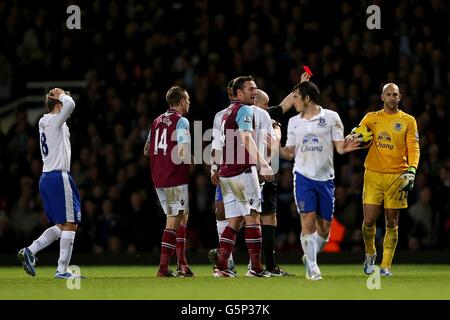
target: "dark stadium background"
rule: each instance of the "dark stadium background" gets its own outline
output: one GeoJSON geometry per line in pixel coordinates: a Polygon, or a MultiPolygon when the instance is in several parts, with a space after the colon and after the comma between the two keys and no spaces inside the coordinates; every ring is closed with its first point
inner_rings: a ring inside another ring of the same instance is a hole
{"type": "MultiPolygon", "coordinates": [[[[339,112],[348,133],[367,112],[381,108],[379,96],[382,83],[397,82],[403,95],[402,109],[416,117],[420,133],[421,158],[414,189],[409,196],[409,209],[401,213],[398,252],[446,251],[450,250],[450,192],[449,113],[450,91],[449,50],[449,4],[445,1],[267,1],[122,1],[0,1],[0,254],[12,254],[35,238],[48,227],[37,188],[41,169],[37,122],[44,110],[43,97],[50,88],[56,86],[72,91],[78,106],[69,121],[72,147],[72,173],[82,196],[82,223],[77,234],[74,258],[81,253],[139,254],[158,253],[165,219],[151,184],[148,162],[142,153],[151,120],[168,108],[163,97],[172,84],[184,85],[191,97],[190,121],[203,120],[203,130],[212,127],[213,114],[227,106],[226,82],[239,75],[254,75],[258,86],[269,94],[272,106],[278,104],[299,80],[302,66],[307,64],[315,74],[312,79],[321,89],[321,105],[339,112]],[[368,30],[366,8],[373,3],[381,7],[381,30],[368,30]],[[76,3],[81,9],[81,30],[68,30],[66,7],[76,3]]],[[[362,218],[361,199],[364,151],[343,156],[335,155],[336,185],[336,219],[340,224],[341,237],[332,245],[333,250],[362,255],[363,245],[360,229],[362,218]]],[[[190,221],[188,227],[188,252],[201,255],[217,244],[213,203],[214,189],[209,180],[209,167],[198,165],[192,168],[190,190],[190,221]]],[[[292,197],[292,164],[282,161],[279,177],[277,251],[299,257],[299,223],[292,197]]],[[[377,243],[382,243],[383,222],[379,219],[377,243]]],[[[290,116],[295,115],[292,111],[285,116],[284,128],[290,116]]],[[[237,249],[244,251],[243,239],[237,249]]]]}

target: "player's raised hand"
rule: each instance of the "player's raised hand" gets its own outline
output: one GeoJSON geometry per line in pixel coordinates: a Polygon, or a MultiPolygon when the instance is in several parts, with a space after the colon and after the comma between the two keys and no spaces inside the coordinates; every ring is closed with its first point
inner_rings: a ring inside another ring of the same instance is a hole
{"type": "Polygon", "coordinates": [[[51,89],[48,95],[48,97],[52,99],[59,100],[59,98],[61,94],[65,94],[64,90],[63,90],[59,88],[55,88],[51,89]]]}

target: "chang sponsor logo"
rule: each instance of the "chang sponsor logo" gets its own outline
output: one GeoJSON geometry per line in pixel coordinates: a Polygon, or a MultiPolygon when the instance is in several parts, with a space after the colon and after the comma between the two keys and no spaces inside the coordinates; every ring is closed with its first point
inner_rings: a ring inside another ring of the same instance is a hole
{"type": "Polygon", "coordinates": [[[321,145],[319,145],[319,139],[316,135],[310,134],[308,134],[303,137],[301,152],[313,152],[317,151],[318,152],[322,152],[322,148],[323,149],[321,145]]]}
{"type": "Polygon", "coordinates": [[[387,133],[386,132],[382,132],[378,135],[376,145],[379,148],[385,148],[391,150],[395,147],[393,146],[395,145],[391,144],[392,140],[391,136],[387,133]]]}

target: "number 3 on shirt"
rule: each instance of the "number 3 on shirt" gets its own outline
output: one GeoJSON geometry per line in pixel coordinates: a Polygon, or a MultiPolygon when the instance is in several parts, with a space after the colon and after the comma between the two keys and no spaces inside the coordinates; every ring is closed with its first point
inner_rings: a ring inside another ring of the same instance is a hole
{"type": "Polygon", "coordinates": [[[46,143],[46,140],[47,142],[46,136],[44,132],[41,135],[40,139],[41,145],[41,151],[44,157],[46,157],[48,154],[49,153],[48,146],[46,143]]]}
{"type": "Polygon", "coordinates": [[[155,136],[154,155],[158,154],[158,149],[162,149],[163,150],[163,154],[166,155],[166,151],[168,146],[167,143],[167,128],[165,128],[162,132],[162,133],[159,141],[159,137],[159,129],[160,128],[156,129],[155,136]]]}

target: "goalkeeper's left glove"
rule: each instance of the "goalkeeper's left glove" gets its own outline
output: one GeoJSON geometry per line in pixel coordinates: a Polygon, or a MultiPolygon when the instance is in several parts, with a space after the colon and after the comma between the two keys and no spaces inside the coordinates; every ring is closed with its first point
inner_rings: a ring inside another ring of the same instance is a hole
{"type": "Polygon", "coordinates": [[[400,178],[402,181],[401,187],[401,191],[405,191],[407,192],[413,189],[416,171],[416,168],[412,166],[410,166],[406,172],[399,176],[399,180],[400,178]]]}

